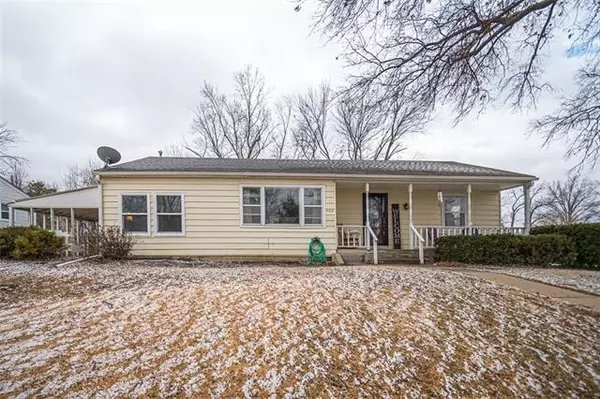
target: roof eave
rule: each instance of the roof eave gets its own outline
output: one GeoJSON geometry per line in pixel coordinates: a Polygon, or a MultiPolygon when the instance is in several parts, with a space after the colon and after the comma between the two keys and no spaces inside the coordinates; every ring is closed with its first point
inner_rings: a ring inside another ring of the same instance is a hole
{"type": "Polygon", "coordinates": [[[186,176],[190,177],[199,176],[206,176],[217,177],[221,176],[230,177],[275,177],[312,178],[356,179],[365,179],[369,178],[374,179],[400,180],[415,181],[413,180],[431,181],[435,180],[452,181],[462,180],[485,181],[504,181],[529,182],[538,180],[538,177],[529,175],[498,176],[492,175],[453,175],[419,174],[353,174],[319,173],[287,173],[265,172],[234,172],[212,171],[128,171],[107,170],[96,173],[101,177],[116,176],[122,177],[127,176],[186,176]]]}

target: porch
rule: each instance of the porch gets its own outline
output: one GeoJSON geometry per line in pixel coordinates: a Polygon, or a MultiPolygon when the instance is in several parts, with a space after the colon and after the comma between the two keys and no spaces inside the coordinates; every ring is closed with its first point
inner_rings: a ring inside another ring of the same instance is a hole
{"type": "Polygon", "coordinates": [[[98,189],[94,187],[59,192],[43,196],[19,200],[9,204],[9,223],[12,227],[16,210],[24,210],[29,212],[29,226],[35,226],[55,232],[59,236],[64,238],[67,245],[66,252],[71,255],[81,252],[82,237],[87,231],[97,226],[99,209],[98,204],[98,189]]]}
{"type": "MultiPolygon", "coordinates": [[[[419,259],[422,264],[425,250],[434,248],[436,239],[444,236],[471,235],[512,234],[519,235],[528,234],[530,221],[526,220],[523,227],[504,227],[501,222],[500,195],[502,190],[522,185],[525,192],[525,197],[529,198],[530,184],[509,182],[499,183],[479,182],[475,183],[463,182],[437,184],[433,183],[371,182],[337,182],[336,187],[336,207],[337,245],[338,249],[363,249],[373,253],[373,262],[378,263],[378,252],[384,250],[419,251],[419,259]]],[[[526,202],[527,210],[530,205],[526,202]]]]}

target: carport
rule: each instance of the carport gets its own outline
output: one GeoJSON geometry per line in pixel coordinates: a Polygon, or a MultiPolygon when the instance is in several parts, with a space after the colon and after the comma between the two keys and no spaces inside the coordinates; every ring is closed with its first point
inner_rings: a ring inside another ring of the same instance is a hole
{"type": "Polygon", "coordinates": [[[84,230],[98,223],[98,212],[99,202],[98,187],[90,187],[53,193],[48,195],[18,200],[9,204],[9,225],[14,225],[15,210],[24,210],[29,212],[30,217],[29,224],[53,231],[62,236],[66,236],[69,243],[79,243],[80,236],[84,230]]]}

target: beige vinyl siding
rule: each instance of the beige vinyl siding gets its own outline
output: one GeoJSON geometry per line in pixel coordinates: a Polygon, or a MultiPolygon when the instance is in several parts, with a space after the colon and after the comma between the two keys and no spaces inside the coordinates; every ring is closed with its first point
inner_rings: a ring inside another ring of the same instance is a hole
{"type": "MultiPolygon", "coordinates": [[[[413,193],[413,222],[415,226],[442,226],[442,210],[437,198],[437,190],[422,190],[415,185],[413,193]]],[[[474,226],[500,226],[500,191],[472,191],[472,221],[474,226]]],[[[349,225],[362,225],[363,221],[362,210],[362,195],[364,191],[362,188],[339,188],[337,191],[338,195],[337,220],[338,224],[349,225]]],[[[371,193],[388,193],[389,237],[389,246],[393,247],[391,211],[391,204],[398,203],[400,208],[401,242],[402,248],[409,248],[409,211],[404,209],[403,204],[408,203],[409,199],[408,189],[404,187],[398,188],[372,189],[371,193]]],[[[444,195],[468,195],[465,193],[449,192],[444,195]]]]}
{"type": "Polygon", "coordinates": [[[307,255],[310,238],[319,235],[330,255],[336,248],[336,213],[335,182],[331,180],[257,179],[245,178],[179,177],[175,178],[163,177],[102,177],[103,201],[103,222],[107,225],[120,225],[120,195],[130,193],[146,193],[150,194],[150,225],[151,237],[138,237],[133,255],[142,256],[262,256],[303,257],[307,255]],[[324,208],[325,226],[297,227],[240,227],[240,189],[241,185],[275,185],[322,186],[324,190],[325,200],[324,208]],[[160,193],[180,193],[184,195],[185,236],[155,236],[155,195],[160,193]]]}

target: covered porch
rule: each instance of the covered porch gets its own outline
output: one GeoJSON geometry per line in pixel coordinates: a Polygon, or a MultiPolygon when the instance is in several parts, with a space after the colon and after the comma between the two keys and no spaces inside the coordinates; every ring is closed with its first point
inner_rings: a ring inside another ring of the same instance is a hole
{"type": "Polygon", "coordinates": [[[523,227],[504,227],[501,222],[501,210],[500,195],[502,190],[521,186],[525,195],[525,216],[529,215],[529,194],[531,182],[445,181],[446,182],[340,181],[336,183],[336,207],[337,245],[339,249],[350,248],[362,248],[373,251],[373,260],[377,262],[377,249],[419,250],[421,262],[423,249],[433,248],[438,237],[453,235],[528,234],[531,223],[526,216],[523,227]]]}
{"type": "Polygon", "coordinates": [[[29,226],[35,226],[55,232],[59,236],[64,237],[68,247],[68,252],[77,252],[77,246],[81,243],[83,234],[98,224],[99,217],[98,212],[99,199],[97,187],[84,188],[54,193],[49,195],[19,200],[9,204],[9,225],[14,225],[14,215],[17,210],[29,211],[29,226]]]}

